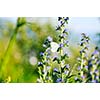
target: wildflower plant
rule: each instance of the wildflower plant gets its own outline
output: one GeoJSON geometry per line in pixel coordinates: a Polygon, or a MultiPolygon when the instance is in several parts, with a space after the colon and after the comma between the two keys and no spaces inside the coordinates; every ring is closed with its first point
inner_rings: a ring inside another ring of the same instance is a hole
{"type": "Polygon", "coordinates": [[[95,49],[91,56],[91,57],[88,64],[89,68],[89,73],[90,77],[89,82],[96,83],[100,82],[100,52],[98,48],[99,47],[95,47],[95,49]]]}
{"type": "Polygon", "coordinates": [[[45,52],[41,52],[40,55],[40,56],[42,60],[41,62],[38,62],[38,70],[40,78],[39,80],[38,78],[38,82],[42,82],[46,83],[47,82],[52,82],[51,75],[52,70],[51,72],[52,68],[51,70],[51,54],[50,43],[52,42],[52,38],[49,36],[44,43],[43,46],[44,48],[45,46],[46,50],[45,52]]]}
{"type": "Polygon", "coordinates": [[[77,67],[77,71],[76,74],[73,74],[73,70],[70,65],[67,61],[68,58],[69,60],[69,55],[67,51],[69,50],[67,50],[69,46],[68,35],[69,35],[68,28],[66,28],[68,23],[69,17],[58,17],[58,26],[56,27],[56,31],[58,31],[58,36],[56,41],[55,43],[51,36],[48,36],[43,45],[43,46],[45,49],[45,51],[40,53],[41,61],[42,62],[38,62],[38,67],[39,79],[38,77],[37,82],[42,83],[68,83],[73,82],[78,83],[76,82],[83,83],[93,82],[92,83],[100,82],[100,52],[96,46],[94,53],[93,51],[93,53],[89,59],[89,57],[88,53],[89,49],[89,44],[90,38],[84,33],[81,34],[82,36],[80,44],[80,47],[81,49],[79,53],[80,53],[80,57],[79,55],[78,59],[75,64],[75,67],[77,67]]]}
{"type": "Polygon", "coordinates": [[[68,48],[68,39],[67,41],[68,35],[68,31],[65,27],[68,23],[69,18],[67,17],[58,17],[58,21],[59,23],[57,27],[56,26],[56,31],[59,31],[58,39],[58,43],[52,41],[54,40],[49,36],[44,43],[43,46],[44,47],[46,48],[46,51],[43,53],[44,52],[40,53],[40,55],[42,58],[42,62],[40,62],[38,63],[38,67],[39,71],[40,79],[38,79],[38,81],[43,82],[52,82],[56,83],[63,82],[68,82],[67,78],[68,79],[70,75],[70,65],[68,64],[66,64],[65,59],[68,59],[68,53],[66,52],[64,52],[64,50],[67,46],[68,48]],[[57,53],[57,56],[52,56],[52,53],[55,52],[57,53]],[[54,64],[55,62],[55,66],[54,64]]]}
{"type": "Polygon", "coordinates": [[[77,83],[77,81],[80,82],[86,82],[87,80],[88,64],[88,55],[87,54],[89,49],[88,46],[90,38],[88,36],[87,37],[85,33],[80,34],[82,35],[82,37],[80,45],[81,48],[80,53],[80,57],[78,59],[78,66],[77,71],[78,69],[78,75],[76,76],[78,76],[76,80],[77,83]]]}
{"type": "Polygon", "coordinates": [[[57,61],[59,67],[58,68],[58,72],[60,72],[56,74],[54,71],[54,75],[53,73],[54,77],[56,76],[56,81],[57,83],[60,82],[64,82],[62,83],[68,82],[68,79],[70,75],[70,65],[68,64],[66,64],[65,60],[68,59],[68,53],[63,51],[65,50],[63,49],[67,49],[65,48],[69,46],[69,41],[67,40],[68,38],[69,33],[68,32],[68,28],[67,30],[66,26],[68,23],[69,17],[58,17],[58,21],[59,23],[56,29],[58,32],[59,30],[59,35],[58,40],[59,48],[58,46],[57,52],[59,55],[59,57],[55,59],[54,57],[53,61],[57,61]]]}
{"type": "MultiPolygon", "coordinates": [[[[79,55],[75,62],[73,64],[68,62],[72,62],[70,61],[69,61],[71,57],[70,58],[69,51],[70,51],[69,44],[70,42],[68,38],[69,38],[69,34],[68,25],[69,17],[58,17],[58,24],[56,27],[55,31],[57,31],[57,37],[55,41],[51,36],[48,36],[45,40],[43,44],[43,50],[44,51],[40,52],[40,56],[41,60],[38,63],[38,77],[37,82],[40,83],[79,83],[100,83],[100,48],[99,48],[96,46],[93,52],[93,53],[90,54],[89,44],[90,42],[90,38],[84,33],[81,34],[81,39],[79,45],[79,55]]],[[[13,46],[16,41],[17,34],[19,33],[21,27],[25,25],[32,25],[32,23],[26,21],[26,18],[22,17],[24,18],[18,18],[17,21],[15,28],[12,33],[12,35],[9,41],[8,45],[1,62],[0,63],[0,82],[4,82],[8,83],[13,81],[13,77],[9,74],[8,70],[4,70],[8,68],[8,62],[11,55],[12,50],[13,46]]],[[[33,57],[32,57],[29,60],[33,66],[35,64],[38,62],[32,62],[37,60],[33,57]]],[[[71,56],[73,56],[72,54],[71,56]]]]}

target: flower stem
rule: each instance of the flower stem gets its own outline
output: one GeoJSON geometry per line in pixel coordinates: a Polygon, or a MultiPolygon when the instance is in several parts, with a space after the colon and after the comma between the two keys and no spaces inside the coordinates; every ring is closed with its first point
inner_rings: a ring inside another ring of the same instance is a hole
{"type": "Polygon", "coordinates": [[[0,75],[1,80],[2,78],[6,78],[7,77],[5,73],[5,71],[6,71],[7,74],[7,66],[6,66],[8,62],[12,49],[13,46],[16,40],[16,38],[18,31],[19,27],[20,27],[25,23],[19,23],[19,19],[20,20],[24,18],[18,18],[17,21],[16,26],[12,35],[9,41],[9,43],[5,52],[4,56],[3,57],[3,61],[2,61],[0,70],[0,72],[1,70],[0,75]],[[6,70],[5,70],[5,69],[6,69],[6,70]]]}

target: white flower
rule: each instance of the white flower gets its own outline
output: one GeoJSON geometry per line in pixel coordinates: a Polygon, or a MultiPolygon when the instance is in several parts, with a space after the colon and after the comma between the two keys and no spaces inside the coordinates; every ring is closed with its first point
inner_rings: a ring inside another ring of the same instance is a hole
{"type": "Polygon", "coordinates": [[[59,47],[59,45],[55,42],[51,42],[51,50],[52,52],[56,52],[59,47]]]}
{"type": "Polygon", "coordinates": [[[33,56],[31,57],[30,57],[29,61],[31,65],[36,65],[37,63],[37,58],[33,56]]]}

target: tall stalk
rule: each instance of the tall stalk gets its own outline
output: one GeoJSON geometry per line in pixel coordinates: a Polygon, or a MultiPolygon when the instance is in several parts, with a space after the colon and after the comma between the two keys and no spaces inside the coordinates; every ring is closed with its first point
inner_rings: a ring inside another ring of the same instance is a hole
{"type": "MultiPolygon", "coordinates": [[[[4,74],[6,67],[7,69],[7,64],[12,50],[12,48],[16,40],[16,38],[18,31],[19,27],[20,27],[26,23],[25,18],[20,18],[20,16],[17,20],[16,26],[10,39],[6,50],[4,56],[3,55],[3,60],[1,64],[0,71],[0,78],[3,79],[1,78],[6,78],[5,72],[4,74]]],[[[6,69],[6,71],[7,71],[7,70],[6,69]]]]}

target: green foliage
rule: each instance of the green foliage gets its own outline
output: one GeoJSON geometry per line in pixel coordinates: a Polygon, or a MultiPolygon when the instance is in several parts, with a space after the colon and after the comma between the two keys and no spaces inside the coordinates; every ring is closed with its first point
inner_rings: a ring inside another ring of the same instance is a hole
{"type": "Polygon", "coordinates": [[[51,24],[51,23],[48,22],[42,25],[40,23],[34,22],[28,23],[30,22],[26,22],[27,20],[27,18],[18,18],[16,25],[10,21],[5,20],[1,19],[2,23],[0,29],[0,64],[0,78],[1,82],[7,82],[6,80],[10,79],[10,82],[36,82],[36,80],[38,76],[37,69],[37,65],[31,65],[29,61],[29,60],[31,56],[34,56],[38,59],[36,60],[40,59],[40,56],[38,55],[40,51],[43,51],[43,47],[41,46],[45,38],[49,34],[51,34],[53,37],[53,32],[54,34],[55,30],[51,24]]]}
{"type": "Polygon", "coordinates": [[[74,62],[74,67],[78,68],[76,69],[78,70],[72,69],[74,68],[69,65],[72,63],[72,59],[70,63],[69,63],[65,60],[69,58],[68,54],[67,49],[69,45],[68,44],[68,36],[69,34],[67,29],[66,28],[66,24],[68,24],[69,17],[58,17],[58,21],[60,24],[59,23],[56,29],[56,30],[60,32],[58,38],[58,42],[56,42],[54,43],[52,38],[49,36],[46,40],[43,45],[45,47],[45,51],[41,53],[40,54],[41,57],[42,55],[41,62],[38,63],[38,67],[39,77],[37,80],[37,82],[42,83],[76,83],[82,83],[80,82],[87,83],[89,82],[94,83],[99,83],[100,81],[100,51],[97,46],[95,49],[95,50],[91,56],[89,60],[89,56],[87,51],[90,49],[88,47],[90,38],[84,33],[81,34],[82,36],[80,44],[81,49],[79,53],[80,53],[79,57],[76,59],[78,60],[75,64],[74,62]],[[53,53],[56,53],[56,56],[52,56],[53,53]],[[55,65],[53,64],[56,63],[55,65]]]}
{"type": "Polygon", "coordinates": [[[80,54],[79,51],[86,48],[81,44],[81,46],[75,46],[75,42],[74,44],[73,42],[71,46],[70,43],[69,39],[72,35],[69,38],[70,32],[64,28],[67,27],[69,18],[68,17],[64,18],[59,17],[59,22],[60,22],[56,28],[56,30],[54,26],[50,21],[43,23],[42,24],[37,21],[29,21],[29,19],[24,17],[19,17],[16,22],[17,23],[14,23],[9,20],[7,20],[0,18],[0,82],[15,83],[17,82],[20,83],[26,82],[25,83],[37,82],[37,77],[38,79],[39,77],[38,82],[52,83],[59,82],[76,83],[74,82],[100,82],[99,77],[100,70],[100,66],[99,62],[100,60],[99,49],[95,48],[94,53],[92,48],[87,50],[86,54],[89,54],[88,59],[86,59],[86,63],[84,62],[83,61],[85,56],[84,53],[80,54]],[[85,81],[83,81],[82,77],[80,77],[79,73],[84,73],[84,76],[86,73],[86,77],[87,77],[85,81]],[[88,70],[84,69],[86,67],[84,66],[92,66],[90,67],[92,68],[88,67],[88,70]],[[42,61],[41,62],[39,67],[37,63],[38,61],[42,61]],[[79,72],[78,68],[80,65],[82,68],[79,72]],[[61,26],[61,27],[58,26],[62,25],[61,26]],[[45,71],[49,70],[48,71],[48,72],[45,71]],[[92,54],[90,53],[93,52],[92,54]]]}

